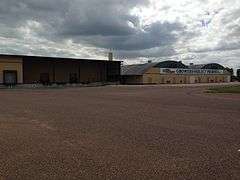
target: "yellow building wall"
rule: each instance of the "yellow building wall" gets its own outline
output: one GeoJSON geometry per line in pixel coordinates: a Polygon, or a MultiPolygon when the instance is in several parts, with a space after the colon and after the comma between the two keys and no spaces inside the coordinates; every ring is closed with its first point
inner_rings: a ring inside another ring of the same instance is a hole
{"type": "Polygon", "coordinates": [[[203,83],[213,83],[230,82],[230,75],[228,74],[210,75],[181,75],[171,74],[167,75],[163,74],[160,74],[159,68],[150,68],[143,76],[143,83],[146,84],[184,84],[203,83]]]}
{"type": "Polygon", "coordinates": [[[23,71],[22,62],[22,58],[8,57],[0,57],[0,84],[3,84],[3,71],[6,70],[10,70],[17,71],[17,79],[19,84],[22,84],[23,82],[23,71]]]}

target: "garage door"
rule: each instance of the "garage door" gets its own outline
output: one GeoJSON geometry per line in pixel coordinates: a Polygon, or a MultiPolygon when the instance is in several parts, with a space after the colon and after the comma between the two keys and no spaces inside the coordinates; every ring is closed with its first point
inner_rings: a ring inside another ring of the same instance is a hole
{"type": "Polygon", "coordinates": [[[17,84],[17,71],[3,71],[3,80],[4,84],[9,85],[13,85],[17,84]]]}

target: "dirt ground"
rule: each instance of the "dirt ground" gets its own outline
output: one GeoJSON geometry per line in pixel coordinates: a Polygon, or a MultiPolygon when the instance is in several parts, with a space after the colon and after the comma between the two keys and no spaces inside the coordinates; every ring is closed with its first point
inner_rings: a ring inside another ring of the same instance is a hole
{"type": "Polygon", "coordinates": [[[175,87],[147,86],[109,86],[107,87],[41,90],[0,90],[0,180],[25,179],[114,179],[129,180],[155,179],[240,179],[240,95],[209,94],[203,93],[205,87],[187,87],[183,88],[175,87]]]}

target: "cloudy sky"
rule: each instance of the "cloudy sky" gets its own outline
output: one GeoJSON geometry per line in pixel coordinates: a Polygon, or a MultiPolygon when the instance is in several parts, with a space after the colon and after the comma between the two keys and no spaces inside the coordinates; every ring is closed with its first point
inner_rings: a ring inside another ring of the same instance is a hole
{"type": "Polygon", "coordinates": [[[97,58],[106,59],[106,55],[109,49],[113,49],[116,59],[125,60],[125,63],[145,62],[149,59],[156,61],[169,60],[180,60],[187,64],[191,62],[198,63],[216,62],[234,68],[240,68],[240,0],[121,0],[0,0],[0,53],[17,54],[88,58],[97,58]]]}

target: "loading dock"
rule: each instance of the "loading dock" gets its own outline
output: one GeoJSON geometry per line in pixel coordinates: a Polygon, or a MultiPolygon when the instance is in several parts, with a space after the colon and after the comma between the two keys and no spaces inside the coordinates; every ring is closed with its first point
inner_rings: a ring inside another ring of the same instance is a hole
{"type": "Polygon", "coordinates": [[[16,85],[17,83],[17,71],[11,70],[4,70],[3,73],[3,84],[6,85],[16,85]]]}
{"type": "Polygon", "coordinates": [[[30,84],[37,83],[50,84],[55,83],[59,84],[74,83],[81,83],[88,84],[86,83],[105,82],[111,82],[116,83],[120,81],[120,68],[121,62],[117,61],[98,60],[84,59],[57,58],[50,57],[28,56],[4,55],[0,55],[0,84],[12,83],[15,84],[30,84]]]}

